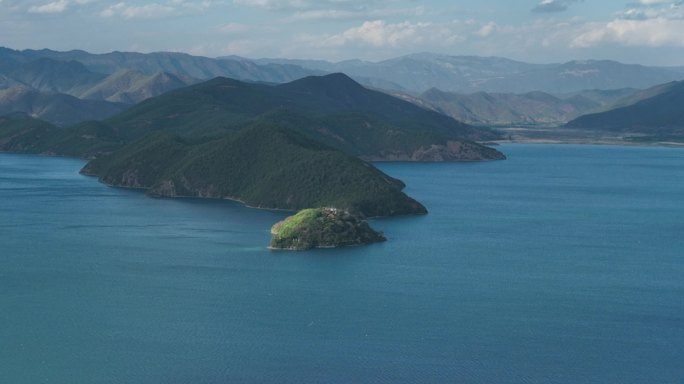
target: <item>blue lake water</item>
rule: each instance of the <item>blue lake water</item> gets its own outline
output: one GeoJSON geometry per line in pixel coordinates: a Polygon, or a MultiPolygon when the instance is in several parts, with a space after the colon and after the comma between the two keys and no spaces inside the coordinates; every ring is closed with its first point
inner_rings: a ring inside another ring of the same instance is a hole
{"type": "Polygon", "coordinates": [[[297,253],[267,251],[270,226],[286,214],[245,208],[232,202],[148,198],[140,192],[110,188],[78,173],[82,160],[1,154],[0,164],[0,383],[26,384],[49,383],[485,383],[684,383],[684,149],[554,145],[505,145],[508,161],[459,164],[379,164],[380,169],[407,182],[407,192],[429,208],[428,216],[375,220],[371,225],[386,232],[389,242],[365,247],[297,253]]]}

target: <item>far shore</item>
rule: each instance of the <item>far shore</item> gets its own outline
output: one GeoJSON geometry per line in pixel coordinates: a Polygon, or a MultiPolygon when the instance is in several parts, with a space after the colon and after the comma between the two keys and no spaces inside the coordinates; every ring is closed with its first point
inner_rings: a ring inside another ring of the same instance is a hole
{"type": "Polygon", "coordinates": [[[618,146],[655,147],[684,147],[684,142],[668,142],[664,141],[648,142],[642,142],[625,140],[613,139],[598,140],[594,139],[546,139],[524,138],[509,140],[501,140],[491,141],[490,143],[498,145],[501,144],[564,144],[591,145],[613,145],[618,146]]]}
{"type": "Polygon", "coordinates": [[[673,141],[669,138],[661,140],[650,137],[646,134],[634,133],[625,134],[621,133],[612,134],[608,132],[584,130],[572,129],[556,127],[511,127],[507,128],[497,128],[507,139],[493,141],[490,143],[501,144],[517,143],[530,144],[573,144],[596,145],[639,146],[684,147],[684,136],[681,141],[673,141]]]}

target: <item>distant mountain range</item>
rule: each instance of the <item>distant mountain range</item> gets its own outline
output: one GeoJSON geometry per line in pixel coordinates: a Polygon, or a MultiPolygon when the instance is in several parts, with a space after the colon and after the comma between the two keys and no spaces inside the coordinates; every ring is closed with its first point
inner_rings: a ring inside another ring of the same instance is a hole
{"type": "Polygon", "coordinates": [[[599,89],[604,90],[628,88],[644,88],[671,81],[684,79],[684,68],[665,68],[623,64],[618,62],[603,60],[571,61],[566,63],[548,64],[532,64],[496,57],[454,56],[426,53],[420,53],[377,62],[352,60],[335,63],[312,60],[263,59],[254,60],[260,64],[291,64],[314,70],[329,72],[343,72],[355,78],[368,79],[376,79],[383,82],[382,88],[422,93],[432,88],[436,88],[444,91],[462,93],[486,92],[503,93],[523,93],[539,91],[555,94],[576,92],[588,89],[599,89]]]}
{"type": "Polygon", "coordinates": [[[87,120],[97,120],[109,117],[140,101],[178,88],[197,83],[197,79],[160,72],[148,75],[135,70],[123,69],[111,74],[96,73],[91,71],[81,63],[76,61],[63,61],[47,58],[30,59],[18,54],[7,56],[7,50],[0,49],[0,113],[20,112],[36,118],[44,119],[58,125],[67,125],[87,120]]]}
{"type": "Polygon", "coordinates": [[[158,53],[148,54],[115,52],[106,54],[92,54],[82,51],[59,52],[50,50],[29,50],[19,51],[0,47],[0,89],[13,89],[9,93],[14,95],[30,90],[40,93],[42,97],[34,97],[32,106],[12,98],[0,98],[0,111],[20,112],[61,125],[93,119],[106,119],[122,109],[120,103],[131,105],[166,92],[219,76],[224,76],[256,82],[278,83],[285,82],[321,72],[290,65],[278,65],[274,64],[260,65],[244,60],[219,60],[174,53],[158,53]],[[66,95],[85,100],[93,100],[117,103],[106,107],[101,103],[95,108],[91,108],[92,103],[82,103],[83,108],[79,110],[79,104],[72,101],[70,109],[63,112],[70,117],[60,116],[56,118],[54,113],[42,113],[51,110],[57,100],[64,100],[66,95]]]}
{"type": "Polygon", "coordinates": [[[182,53],[162,52],[155,53],[115,52],[100,54],[94,54],[78,50],[62,52],[47,49],[37,50],[25,50],[19,51],[6,48],[0,48],[0,60],[12,60],[18,63],[29,63],[41,59],[48,59],[61,62],[77,62],[90,71],[99,74],[113,74],[123,69],[141,72],[146,75],[152,75],[163,72],[183,77],[205,80],[220,76],[255,82],[283,83],[307,76],[323,74],[322,71],[307,69],[295,65],[283,64],[258,64],[252,61],[244,59],[215,59],[190,55],[182,53]]]}
{"type": "Polygon", "coordinates": [[[615,108],[604,112],[585,115],[571,121],[566,126],[573,128],[599,130],[605,130],[617,132],[646,134],[657,140],[665,139],[669,136],[676,136],[679,142],[684,139],[684,80],[660,85],[637,93],[617,104],[615,108]]]}
{"type": "MultiPolygon", "coordinates": [[[[627,64],[605,60],[570,61],[566,63],[534,64],[496,57],[455,56],[427,53],[414,54],[377,62],[351,60],[335,63],[317,60],[263,59],[253,60],[235,56],[212,58],[193,56],[181,53],[160,52],[156,53],[113,52],[102,54],[93,54],[83,51],[60,52],[45,49],[19,51],[0,47],[0,62],[10,60],[23,65],[43,59],[65,62],[77,62],[93,73],[109,75],[124,69],[137,71],[147,75],[163,72],[186,78],[205,80],[220,76],[255,82],[284,83],[307,76],[341,72],[368,86],[422,93],[434,87],[447,92],[470,93],[478,92],[521,93],[540,91],[554,94],[575,92],[588,89],[600,89],[645,88],[659,84],[684,79],[684,68],[674,67],[666,68],[627,64]]],[[[5,74],[4,64],[0,64],[0,74],[5,74]]]]}
{"type": "MultiPolygon", "coordinates": [[[[523,93],[538,91],[554,94],[568,93],[591,89],[607,90],[629,88],[647,88],[658,84],[684,79],[684,68],[674,67],[668,68],[626,64],[604,60],[572,61],[565,63],[543,64],[533,64],[495,57],[454,56],[426,53],[414,54],[377,62],[351,60],[335,63],[317,60],[263,59],[252,60],[236,56],[221,57],[216,59],[185,54],[164,52],[154,53],[113,52],[104,54],[92,54],[84,51],[16,50],[0,47],[0,62],[11,61],[23,65],[45,59],[67,63],[77,62],[92,73],[110,75],[122,70],[134,70],[149,76],[162,72],[188,79],[206,80],[219,76],[254,82],[283,83],[307,76],[341,72],[346,74],[365,85],[378,88],[421,93],[433,88],[448,92],[467,93],[481,92],[504,93],[523,93]]],[[[0,76],[5,74],[4,64],[0,64],[0,76]]]]}
{"type": "Polygon", "coordinates": [[[526,125],[556,125],[563,124],[581,115],[598,111],[602,111],[639,90],[633,89],[580,91],[568,94],[555,95],[538,91],[521,94],[476,92],[471,94],[464,94],[445,92],[433,88],[417,96],[399,92],[390,92],[396,96],[442,113],[461,121],[473,124],[495,126],[526,125]]]}
{"type": "Polygon", "coordinates": [[[82,121],[105,119],[130,106],[152,97],[218,76],[230,77],[244,82],[274,84],[332,72],[343,72],[365,85],[385,89],[391,94],[462,121],[480,125],[536,124],[561,124],[588,113],[602,112],[637,90],[684,79],[684,68],[665,68],[628,65],[610,61],[575,61],[559,64],[533,64],[493,57],[453,56],[424,53],[405,56],[375,63],[357,60],[336,63],[312,60],[264,59],[252,60],[234,56],[215,59],[178,53],[137,53],[115,52],[103,54],[92,54],[84,51],[16,50],[0,47],[0,113],[23,113],[62,126],[82,121]]]}

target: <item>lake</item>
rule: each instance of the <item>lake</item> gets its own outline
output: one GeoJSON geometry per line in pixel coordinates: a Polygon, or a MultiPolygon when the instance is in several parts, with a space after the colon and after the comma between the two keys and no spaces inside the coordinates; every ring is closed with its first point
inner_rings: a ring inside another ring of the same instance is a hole
{"type": "Polygon", "coordinates": [[[427,216],[372,220],[372,226],[385,232],[388,242],[361,247],[303,252],[269,251],[270,226],[287,214],[246,208],[236,203],[190,199],[153,199],[138,191],[110,188],[77,173],[84,161],[0,153],[0,383],[26,384],[52,383],[510,383],[684,383],[684,150],[668,148],[517,144],[500,146],[510,159],[498,162],[425,164],[387,163],[377,167],[407,183],[407,193],[427,206],[427,216]]]}

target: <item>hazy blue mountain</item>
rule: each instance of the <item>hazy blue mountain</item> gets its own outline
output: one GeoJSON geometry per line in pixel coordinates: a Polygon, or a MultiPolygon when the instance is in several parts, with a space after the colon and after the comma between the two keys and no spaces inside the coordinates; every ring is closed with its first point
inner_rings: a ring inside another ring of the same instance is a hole
{"type": "Polygon", "coordinates": [[[615,109],[630,106],[644,100],[664,94],[669,92],[678,87],[679,82],[670,82],[658,85],[643,90],[639,90],[635,92],[620,99],[612,105],[611,105],[609,109],[615,109]]]}
{"type": "Polygon", "coordinates": [[[437,89],[430,89],[417,97],[405,96],[403,98],[430,108],[467,123],[493,125],[528,124],[558,124],[565,123],[574,118],[587,113],[602,110],[619,100],[638,91],[633,89],[626,89],[606,91],[598,90],[584,91],[561,95],[554,95],[538,91],[521,94],[507,93],[492,93],[480,92],[469,94],[463,94],[444,92],[437,89]]]}
{"type": "Polygon", "coordinates": [[[45,58],[61,61],[77,61],[94,73],[112,74],[124,69],[138,71],[148,75],[153,75],[159,72],[164,72],[179,76],[183,76],[205,80],[220,76],[229,77],[241,80],[280,83],[294,80],[303,77],[322,73],[318,71],[307,69],[293,65],[267,64],[261,65],[249,60],[241,59],[216,59],[191,55],[182,53],[165,52],[151,53],[146,54],[133,52],[114,52],[102,54],[93,54],[79,50],[64,52],[55,51],[47,49],[17,51],[5,48],[0,48],[0,58],[9,57],[14,59],[27,61],[45,58]]]}
{"type": "Polygon", "coordinates": [[[121,103],[131,105],[146,99],[200,81],[192,78],[159,72],[151,75],[147,75],[137,71],[125,70],[109,75],[92,72],[78,61],[63,61],[47,58],[24,57],[19,54],[5,56],[8,50],[0,50],[0,89],[2,93],[0,100],[0,109],[2,113],[21,112],[60,125],[67,125],[87,120],[107,118],[125,109],[121,103]],[[94,101],[108,101],[113,103],[103,103],[94,101]],[[85,100],[80,102],[76,98],[85,100]]]}
{"type": "Polygon", "coordinates": [[[87,99],[104,100],[129,104],[135,104],[151,97],[157,96],[172,90],[184,87],[199,82],[199,81],[193,78],[176,76],[168,73],[160,72],[151,75],[147,75],[139,71],[127,70],[121,70],[104,79],[99,83],[78,95],[81,98],[87,99]]]}
{"type": "MultiPolygon", "coordinates": [[[[684,74],[672,68],[647,67],[641,65],[627,64],[606,60],[588,60],[586,61],[573,61],[561,64],[553,64],[545,66],[543,70],[519,74],[511,78],[512,90],[518,92],[532,90],[542,90],[552,93],[562,93],[579,91],[587,89],[596,89],[607,90],[627,88],[634,88],[641,89],[665,82],[684,79],[684,74]]],[[[495,79],[489,82],[493,86],[505,85],[506,81],[499,81],[495,79]]]]}
{"type": "Polygon", "coordinates": [[[61,61],[41,58],[34,60],[18,61],[10,59],[3,60],[7,64],[0,68],[0,74],[9,79],[13,82],[38,91],[45,92],[63,93],[67,94],[76,95],[94,86],[104,79],[106,75],[92,72],[80,63],[75,61],[61,61]]]}
{"type": "Polygon", "coordinates": [[[7,115],[18,112],[62,126],[73,124],[88,120],[101,120],[112,116],[126,109],[128,105],[97,100],[83,100],[69,95],[56,93],[43,93],[24,87],[15,87],[6,89],[0,89],[0,115],[7,115]]]}
{"type": "Polygon", "coordinates": [[[0,89],[21,86],[42,92],[69,94],[76,97],[121,102],[132,104],[153,96],[200,81],[186,76],[177,76],[166,73],[159,72],[149,75],[136,71],[123,69],[111,75],[92,72],[86,66],[76,61],[62,61],[45,58],[27,59],[2,58],[0,68],[0,89]]]}
{"type": "Polygon", "coordinates": [[[597,89],[583,90],[578,92],[574,92],[562,94],[556,94],[557,97],[566,100],[573,100],[577,98],[588,100],[598,103],[604,108],[612,108],[619,102],[641,92],[641,89],[629,88],[622,88],[620,89],[615,89],[603,90],[597,89]]]}
{"type": "Polygon", "coordinates": [[[0,89],[4,89],[13,87],[22,86],[23,84],[11,78],[4,75],[0,74],[0,89]]]}
{"type": "Polygon", "coordinates": [[[532,64],[496,57],[454,56],[425,53],[419,53],[377,62],[353,60],[336,63],[311,60],[263,59],[255,61],[259,63],[293,64],[308,68],[331,72],[343,72],[355,78],[365,78],[380,79],[389,84],[397,84],[403,89],[418,92],[424,92],[432,88],[438,88],[445,91],[463,93],[485,92],[502,93],[525,93],[535,91],[541,91],[553,94],[575,92],[587,89],[645,88],[665,82],[684,79],[684,73],[681,68],[665,68],[623,64],[615,61],[573,61],[565,63],[545,64],[532,64]]]}
{"type": "Polygon", "coordinates": [[[253,60],[232,56],[216,59],[185,54],[164,52],[146,54],[130,52],[114,52],[103,54],[93,54],[83,51],[60,52],[49,50],[31,50],[17,51],[0,48],[0,56],[19,61],[27,61],[45,58],[62,61],[77,61],[94,73],[111,74],[123,69],[135,70],[150,75],[161,72],[201,79],[223,76],[242,80],[275,83],[287,82],[310,75],[338,72],[343,72],[364,84],[378,88],[423,92],[435,87],[448,92],[471,93],[480,91],[498,93],[525,93],[533,91],[541,91],[553,94],[575,92],[587,89],[647,88],[654,85],[684,78],[684,71],[680,68],[665,68],[623,64],[618,62],[593,60],[548,64],[533,64],[496,57],[454,56],[426,53],[414,54],[377,62],[350,60],[334,63],[318,60],[263,59],[253,60]]]}
{"type": "Polygon", "coordinates": [[[566,125],[573,128],[640,133],[651,135],[669,135],[684,136],[684,80],[661,85],[638,93],[618,103],[618,107],[604,112],[585,115],[571,121],[566,125]]]}
{"type": "MultiPolygon", "coordinates": [[[[145,54],[132,52],[114,52],[103,54],[93,54],[83,51],[59,52],[45,49],[17,51],[0,47],[0,57],[17,62],[27,62],[39,59],[48,59],[66,62],[78,62],[90,71],[99,74],[113,74],[123,69],[139,71],[147,75],[164,72],[181,77],[208,79],[220,76],[255,82],[283,83],[311,75],[339,72],[345,73],[360,82],[371,87],[416,92],[424,92],[434,87],[448,92],[469,93],[479,92],[498,93],[523,93],[538,91],[554,94],[576,92],[586,89],[601,89],[644,88],[671,81],[684,79],[684,70],[680,68],[665,68],[623,64],[618,62],[593,60],[548,64],[533,64],[497,57],[454,56],[426,53],[413,54],[378,62],[351,60],[334,63],[318,60],[262,59],[253,60],[232,56],[215,59],[179,53],[162,52],[145,54]]],[[[5,73],[0,64],[0,74],[5,73]]]]}
{"type": "Polygon", "coordinates": [[[424,53],[420,53],[377,62],[373,62],[358,60],[348,60],[336,63],[316,60],[258,59],[257,63],[293,64],[308,68],[330,72],[342,72],[354,77],[381,79],[387,82],[396,84],[407,90],[421,92],[431,88],[438,88],[448,90],[459,90],[470,91],[472,87],[472,80],[476,78],[498,76],[530,70],[534,65],[501,58],[484,58],[472,56],[449,56],[424,53]]]}

